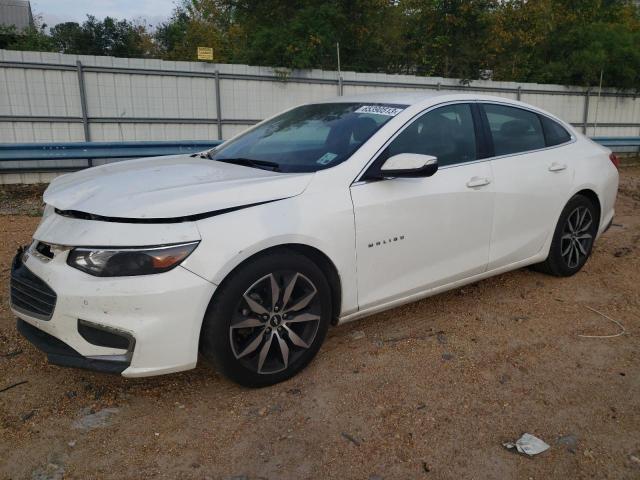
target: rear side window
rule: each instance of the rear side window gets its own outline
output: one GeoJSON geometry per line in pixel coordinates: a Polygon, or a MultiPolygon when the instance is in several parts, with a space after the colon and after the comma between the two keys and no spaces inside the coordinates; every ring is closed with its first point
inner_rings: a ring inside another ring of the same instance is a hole
{"type": "Polygon", "coordinates": [[[540,117],[546,141],[546,146],[553,146],[562,144],[567,142],[571,140],[571,136],[563,126],[551,119],[547,117],[541,115],[540,117]]]}
{"type": "Polygon", "coordinates": [[[541,122],[539,116],[535,113],[518,108],[491,104],[484,104],[484,108],[492,135],[495,156],[505,155],[529,151],[544,148],[546,144],[541,122]]]}
{"type": "Polygon", "coordinates": [[[398,135],[387,148],[383,154],[385,158],[402,153],[413,153],[437,156],[439,166],[452,165],[476,160],[476,142],[473,119],[470,106],[466,104],[452,104],[428,112],[417,119],[398,135]]]}

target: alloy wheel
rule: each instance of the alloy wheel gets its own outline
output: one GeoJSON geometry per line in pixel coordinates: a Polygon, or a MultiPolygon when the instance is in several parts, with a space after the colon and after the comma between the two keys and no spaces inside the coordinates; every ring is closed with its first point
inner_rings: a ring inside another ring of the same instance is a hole
{"type": "Polygon", "coordinates": [[[234,356],[247,368],[260,374],[273,374],[284,370],[298,358],[313,342],[318,331],[321,315],[321,307],[317,288],[309,278],[299,272],[287,271],[277,271],[265,275],[250,286],[239,301],[229,328],[229,339],[234,356]]]}
{"type": "Polygon", "coordinates": [[[577,267],[585,260],[589,253],[593,240],[592,230],[593,220],[592,214],[588,208],[584,206],[579,206],[573,210],[571,214],[567,217],[560,243],[561,249],[561,255],[566,265],[572,269],[577,267]]]}

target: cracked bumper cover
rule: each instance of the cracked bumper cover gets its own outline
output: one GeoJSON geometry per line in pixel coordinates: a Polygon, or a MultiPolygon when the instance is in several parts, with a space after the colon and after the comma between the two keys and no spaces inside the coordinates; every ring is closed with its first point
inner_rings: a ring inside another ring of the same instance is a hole
{"type": "MultiPolygon", "coordinates": [[[[50,260],[27,254],[24,258],[24,264],[30,272],[49,286],[57,296],[52,315],[47,319],[11,305],[12,311],[18,318],[18,331],[47,355],[50,363],[70,367],[75,367],[121,374],[126,377],[141,377],[181,371],[195,367],[198,355],[199,334],[204,314],[216,286],[180,266],[164,273],[133,277],[116,277],[106,278],[94,277],[66,265],[66,254],[58,255],[50,260]],[[132,340],[127,348],[117,348],[106,346],[82,334],[81,324],[87,324],[106,331],[115,332],[132,340]]],[[[21,266],[23,257],[19,252],[14,263],[14,268],[21,266]]]]}

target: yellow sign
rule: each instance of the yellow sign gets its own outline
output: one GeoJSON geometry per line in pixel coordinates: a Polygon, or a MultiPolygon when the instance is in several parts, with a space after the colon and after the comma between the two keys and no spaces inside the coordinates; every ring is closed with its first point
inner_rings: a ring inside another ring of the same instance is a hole
{"type": "Polygon", "coordinates": [[[213,48],[207,47],[197,47],[197,56],[198,60],[213,60],[213,48]]]}

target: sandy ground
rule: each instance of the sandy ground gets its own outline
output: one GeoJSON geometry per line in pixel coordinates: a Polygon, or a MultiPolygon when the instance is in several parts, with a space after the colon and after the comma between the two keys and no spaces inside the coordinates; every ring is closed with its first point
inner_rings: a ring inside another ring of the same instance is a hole
{"type": "Polygon", "coordinates": [[[0,313],[0,479],[78,478],[279,479],[444,479],[640,478],[640,167],[624,167],[615,225],[598,243],[585,269],[573,278],[557,279],[527,270],[516,271],[331,330],[322,351],[308,369],[290,381],[262,390],[247,390],[225,380],[204,363],[192,372],[136,381],[47,365],[43,356],[17,334],[6,296],[10,261],[16,247],[27,242],[37,222],[37,199],[27,205],[24,215],[0,215],[0,271],[2,283],[0,313]],[[551,449],[531,459],[503,449],[502,442],[516,439],[526,431],[549,442],[551,449]],[[610,339],[581,338],[578,334],[616,334],[619,327],[585,307],[590,306],[623,323],[628,334],[610,339]],[[4,391],[7,386],[27,382],[4,391]]]}

